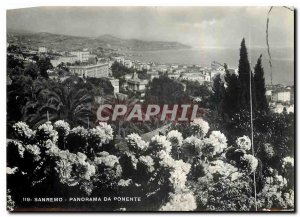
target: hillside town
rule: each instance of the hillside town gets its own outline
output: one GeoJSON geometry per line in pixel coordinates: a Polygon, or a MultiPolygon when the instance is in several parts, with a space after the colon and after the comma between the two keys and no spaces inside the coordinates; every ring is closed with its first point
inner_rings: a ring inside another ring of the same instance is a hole
{"type": "MultiPolygon", "coordinates": [[[[39,47],[35,50],[22,47],[19,51],[9,51],[7,55],[11,55],[15,58],[27,62],[31,62],[35,63],[35,56],[41,56],[49,59],[53,67],[47,70],[50,78],[56,80],[64,80],[75,75],[82,78],[108,78],[114,88],[114,93],[119,96],[123,97],[127,97],[127,91],[133,92],[142,102],[146,89],[149,82],[163,74],[174,80],[181,82],[185,85],[184,81],[196,81],[201,85],[205,85],[210,88],[216,76],[220,75],[223,80],[226,73],[225,69],[223,65],[215,61],[209,66],[174,64],[162,64],[151,62],[143,62],[133,59],[132,56],[118,55],[114,52],[108,52],[108,57],[104,58],[92,53],[86,48],[81,50],[71,51],[57,51],[43,47],[39,47]],[[119,78],[114,77],[112,71],[112,65],[116,63],[130,70],[131,73],[126,74],[120,78],[124,80],[121,83],[119,78]],[[144,72],[144,76],[139,76],[138,72],[144,72]],[[64,73],[60,73],[62,69],[64,73]]],[[[290,113],[294,113],[294,86],[288,86],[280,84],[266,86],[266,95],[271,111],[275,113],[280,113],[285,112],[290,113]]],[[[238,74],[237,68],[227,68],[228,72],[232,74],[238,74]]],[[[7,42],[7,48],[11,45],[7,42]]]]}

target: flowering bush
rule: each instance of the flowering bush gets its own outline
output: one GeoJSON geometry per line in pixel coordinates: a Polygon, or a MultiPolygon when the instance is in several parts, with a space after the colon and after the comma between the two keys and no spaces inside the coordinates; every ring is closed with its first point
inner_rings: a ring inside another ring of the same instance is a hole
{"type": "MultiPolygon", "coordinates": [[[[261,160],[251,154],[251,142],[248,136],[237,137],[233,140],[235,144],[228,141],[224,134],[217,130],[210,131],[208,123],[201,119],[197,119],[185,128],[191,133],[182,133],[178,125],[170,128],[166,135],[154,135],[149,142],[144,141],[138,134],[132,133],[115,145],[113,131],[110,125],[102,123],[90,130],[80,126],[70,129],[69,124],[63,121],[58,121],[53,124],[47,122],[39,126],[36,131],[32,130],[23,122],[18,122],[13,126],[14,138],[8,140],[7,147],[8,152],[7,169],[9,193],[8,197],[9,209],[20,206],[27,206],[22,201],[22,195],[46,196],[88,196],[113,195],[141,197],[142,201],[134,205],[122,202],[112,203],[115,210],[141,210],[184,211],[203,210],[222,211],[253,210],[256,204],[259,209],[272,208],[292,209],[294,205],[293,173],[294,160],[291,156],[286,156],[280,160],[281,164],[280,170],[262,165],[261,160]],[[257,201],[254,197],[254,174],[256,175],[257,191],[257,201]]],[[[269,143],[265,143],[262,148],[270,153],[267,158],[271,159],[276,154],[269,143]]],[[[107,209],[106,205],[101,206],[97,203],[97,208],[107,209]]],[[[56,204],[57,207],[65,204],[56,204]]]]}

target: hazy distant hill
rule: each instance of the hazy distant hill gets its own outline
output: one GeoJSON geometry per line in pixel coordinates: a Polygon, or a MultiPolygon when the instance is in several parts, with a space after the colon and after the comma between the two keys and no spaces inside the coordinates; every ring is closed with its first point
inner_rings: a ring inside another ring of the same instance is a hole
{"type": "Polygon", "coordinates": [[[7,41],[10,43],[20,43],[24,45],[32,48],[36,48],[40,46],[44,46],[48,48],[59,50],[73,50],[85,48],[95,48],[99,47],[116,49],[127,50],[135,50],[139,51],[146,50],[164,50],[177,49],[190,48],[189,46],[176,42],[149,41],[133,39],[123,39],[110,35],[104,35],[97,37],[92,38],[90,37],[84,37],[74,36],[55,34],[44,32],[35,33],[26,31],[16,30],[12,30],[8,29],[7,34],[7,41]]]}

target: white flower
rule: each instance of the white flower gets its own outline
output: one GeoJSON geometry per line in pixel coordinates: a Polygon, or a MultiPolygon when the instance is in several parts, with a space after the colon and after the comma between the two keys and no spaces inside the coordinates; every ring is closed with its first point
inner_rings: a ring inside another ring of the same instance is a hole
{"type": "Polygon", "coordinates": [[[147,166],[149,172],[153,172],[155,168],[154,167],[154,162],[152,158],[153,157],[147,156],[140,156],[138,160],[139,160],[139,162],[147,166]]]}
{"type": "Polygon", "coordinates": [[[129,147],[129,149],[133,150],[134,151],[144,151],[148,148],[149,144],[147,142],[143,141],[141,137],[137,134],[135,133],[133,133],[131,134],[126,137],[126,141],[129,147]]]}
{"type": "Polygon", "coordinates": [[[57,146],[51,142],[47,142],[49,143],[46,143],[46,146],[48,150],[47,149],[46,154],[48,154],[50,156],[59,156],[59,152],[62,151],[57,147],[59,146],[57,146]]]}
{"type": "Polygon", "coordinates": [[[89,131],[91,136],[94,138],[96,138],[99,143],[98,145],[108,144],[113,138],[113,131],[111,127],[111,126],[101,122],[97,127],[92,129],[89,131]]]}
{"type": "Polygon", "coordinates": [[[243,137],[239,137],[236,141],[236,143],[240,149],[246,150],[246,151],[251,149],[251,141],[249,137],[244,135],[243,137]]]}
{"type": "Polygon", "coordinates": [[[255,171],[258,165],[258,160],[252,155],[248,154],[244,154],[242,158],[244,160],[248,163],[249,167],[248,169],[252,172],[251,173],[255,171]]]}
{"type": "Polygon", "coordinates": [[[237,168],[232,165],[221,160],[217,160],[210,163],[207,169],[207,173],[210,174],[218,174],[225,178],[228,178],[232,180],[232,181],[237,179],[240,178],[241,174],[239,173],[237,168]]]}
{"type": "Polygon", "coordinates": [[[180,191],[180,190],[185,188],[185,184],[187,179],[186,174],[179,170],[174,170],[170,172],[170,175],[169,180],[173,187],[175,191],[176,192],[180,191]]]}
{"type": "Polygon", "coordinates": [[[18,150],[19,155],[22,159],[24,156],[25,148],[23,144],[15,140],[12,140],[8,143],[15,146],[16,146],[18,150]]]}
{"type": "Polygon", "coordinates": [[[262,146],[264,147],[264,152],[266,153],[264,153],[266,158],[270,159],[271,158],[275,155],[275,153],[274,149],[272,145],[268,143],[266,143],[262,146]]]}
{"type": "Polygon", "coordinates": [[[26,150],[27,151],[31,154],[36,158],[36,160],[40,159],[40,152],[41,154],[40,149],[37,145],[27,145],[25,146],[26,150]]]}
{"type": "Polygon", "coordinates": [[[55,131],[51,123],[51,122],[47,122],[39,126],[36,132],[36,135],[38,139],[42,142],[47,141],[49,139],[55,143],[57,142],[58,138],[58,134],[56,130],[55,131]]]}
{"type": "Polygon", "coordinates": [[[282,159],[283,162],[282,167],[285,168],[290,167],[294,167],[294,158],[289,156],[286,157],[282,159]]]}
{"type": "Polygon", "coordinates": [[[170,201],[160,208],[160,211],[192,211],[196,209],[197,208],[197,204],[194,195],[190,192],[184,192],[180,193],[176,193],[176,194],[171,193],[170,196],[170,201]]]}
{"type": "Polygon", "coordinates": [[[205,138],[203,141],[203,143],[202,150],[207,149],[205,152],[210,152],[206,154],[211,154],[212,156],[222,153],[227,147],[227,139],[224,134],[223,134],[219,131],[212,131],[209,138],[205,138]]]}
{"type": "Polygon", "coordinates": [[[79,162],[83,162],[86,161],[87,157],[84,153],[78,152],[77,153],[77,157],[79,162]]]}
{"type": "Polygon", "coordinates": [[[290,189],[289,192],[284,193],[284,198],[286,205],[287,209],[288,207],[292,207],[293,209],[294,205],[294,201],[295,197],[294,194],[294,190],[290,189]]]}
{"type": "Polygon", "coordinates": [[[118,183],[118,186],[126,187],[130,185],[131,183],[132,185],[132,179],[126,179],[128,180],[120,179],[118,183]]]}
{"type": "Polygon", "coordinates": [[[56,162],[56,165],[55,169],[58,173],[60,181],[62,184],[66,184],[70,186],[74,186],[78,184],[79,183],[75,182],[74,178],[71,177],[72,167],[72,163],[66,159],[60,159],[60,160],[56,162]]]}
{"type": "Polygon", "coordinates": [[[113,168],[117,165],[119,165],[119,161],[117,157],[118,156],[112,155],[111,155],[107,152],[104,151],[97,154],[101,156],[100,157],[96,157],[94,161],[97,164],[103,164],[107,167],[113,168]]]}
{"type": "Polygon", "coordinates": [[[188,146],[192,147],[199,153],[201,153],[201,150],[203,145],[203,141],[200,139],[194,136],[189,136],[191,137],[187,137],[183,142],[183,146],[189,147],[188,146]]]}
{"type": "Polygon", "coordinates": [[[111,140],[113,139],[113,130],[111,126],[112,125],[109,125],[105,122],[100,122],[99,125],[105,132],[107,136],[108,139],[111,140]]]}
{"type": "Polygon", "coordinates": [[[192,123],[191,124],[191,125],[196,132],[194,133],[200,134],[201,139],[202,138],[205,137],[208,132],[209,128],[209,124],[201,118],[197,118],[195,119],[194,119],[192,123]]]}
{"type": "Polygon", "coordinates": [[[281,188],[286,186],[287,185],[287,181],[286,178],[282,177],[284,176],[279,175],[275,175],[275,178],[274,176],[275,181],[280,188],[281,186],[281,188]]]}
{"type": "Polygon", "coordinates": [[[70,125],[66,122],[62,120],[59,120],[54,123],[54,128],[59,131],[63,132],[63,133],[65,136],[69,134],[70,129],[70,125]]]}
{"type": "Polygon", "coordinates": [[[175,145],[180,146],[182,145],[183,138],[181,133],[180,132],[176,130],[174,130],[170,131],[167,135],[167,138],[170,142],[171,140],[171,143],[175,145]]]}
{"type": "Polygon", "coordinates": [[[189,173],[191,166],[190,164],[186,163],[181,160],[173,160],[173,164],[171,165],[169,165],[172,170],[170,172],[170,176],[169,180],[172,185],[173,189],[174,187],[175,192],[178,192],[184,189],[185,189],[185,185],[187,178],[187,174],[189,173]]]}
{"type": "Polygon", "coordinates": [[[29,128],[29,126],[24,122],[20,121],[18,122],[13,125],[13,129],[16,135],[21,139],[31,139],[34,135],[35,132],[29,128]]]}
{"type": "Polygon", "coordinates": [[[74,134],[77,135],[78,135],[82,137],[86,137],[88,131],[83,127],[82,126],[78,126],[74,128],[69,132],[74,134]]]}
{"type": "Polygon", "coordinates": [[[170,153],[172,148],[171,143],[171,142],[166,139],[166,136],[156,135],[155,136],[151,138],[151,144],[160,150],[164,150],[168,155],[170,153]]]}
{"type": "Polygon", "coordinates": [[[90,164],[87,162],[83,162],[82,161],[81,166],[83,166],[84,170],[83,173],[78,174],[82,177],[80,178],[82,178],[89,181],[91,177],[95,175],[96,171],[95,166],[90,164]]]}
{"type": "Polygon", "coordinates": [[[175,161],[166,151],[162,150],[157,153],[157,156],[160,160],[159,164],[160,162],[160,166],[161,165],[165,167],[172,167],[174,165],[174,161],[175,161]]]}
{"type": "Polygon", "coordinates": [[[14,174],[18,171],[18,167],[12,167],[14,168],[6,167],[6,173],[9,175],[14,174]]]}

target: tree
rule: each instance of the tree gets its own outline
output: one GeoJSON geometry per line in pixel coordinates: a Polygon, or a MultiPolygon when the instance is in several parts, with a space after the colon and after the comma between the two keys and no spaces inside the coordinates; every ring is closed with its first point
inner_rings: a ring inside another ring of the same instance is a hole
{"type": "Polygon", "coordinates": [[[179,82],[172,79],[165,75],[163,75],[158,78],[154,78],[149,84],[149,86],[147,90],[146,91],[146,99],[150,101],[151,102],[153,102],[161,104],[177,104],[180,102],[182,102],[187,99],[187,95],[184,91],[184,86],[179,82]]]}
{"type": "MultiPolygon", "coordinates": [[[[240,85],[241,85],[240,91],[241,91],[240,97],[240,102],[242,107],[251,109],[250,108],[250,72],[252,81],[251,79],[252,84],[253,84],[253,76],[250,68],[250,64],[248,58],[248,54],[247,49],[245,44],[245,40],[244,37],[241,43],[240,54],[240,56],[238,69],[240,85]]],[[[254,85],[252,85],[251,89],[252,89],[252,102],[254,108],[255,106],[255,89],[254,85]]]]}
{"type": "Polygon", "coordinates": [[[16,76],[12,81],[11,85],[7,85],[7,120],[8,128],[14,123],[21,120],[22,118],[22,110],[25,105],[32,97],[32,88],[33,82],[30,76],[19,75],[21,76],[16,76]]]}
{"type": "Polygon", "coordinates": [[[266,90],[265,86],[264,71],[262,65],[262,56],[261,54],[257,61],[257,63],[254,69],[254,80],[256,99],[256,109],[259,111],[266,111],[268,110],[268,106],[267,99],[265,94],[266,90]]]}
{"type": "Polygon", "coordinates": [[[225,80],[226,84],[225,94],[223,108],[223,112],[229,115],[230,117],[235,114],[239,112],[241,108],[241,104],[240,101],[242,92],[241,88],[242,89],[240,80],[236,74],[230,74],[228,70],[226,70],[225,80]]]}
{"type": "Polygon", "coordinates": [[[31,63],[27,65],[24,71],[24,75],[29,76],[33,79],[33,80],[37,78],[39,73],[39,69],[37,65],[33,63],[31,63]]]}
{"type": "Polygon", "coordinates": [[[66,120],[72,126],[76,126],[80,125],[87,126],[88,118],[91,126],[93,122],[93,117],[92,108],[94,100],[93,96],[89,90],[83,86],[83,81],[75,80],[70,86],[70,80],[63,83],[49,83],[49,81],[36,81],[35,90],[35,98],[27,102],[23,109],[23,120],[35,126],[37,126],[47,121],[48,117],[50,121],[61,120],[66,120]]]}
{"type": "Polygon", "coordinates": [[[137,74],[139,79],[145,80],[146,79],[150,79],[150,77],[147,73],[147,70],[145,69],[141,70],[143,71],[138,71],[137,74]]]}
{"type": "Polygon", "coordinates": [[[221,79],[221,75],[219,74],[214,78],[212,88],[212,92],[210,102],[211,100],[211,105],[218,113],[218,114],[222,113],[222,106],[224,102],[225,92],[224,82],[221,79]]]}
{"type": "Polygon", "coordinates": [[[133,73],[133,69],[128,68],[117,62],[114,62],[111,67],[112,72],[112,76],[118,79],[126,75],[127,74],[131,74],[133,73]]]}
{"type": "Polygon", "coordinates": [[[51,63],[49,58],[47,57],[43,58],[40,58],[37,63],[38,66],[40,70],[40,75],[45,78],[48,79],[49,77],[47,71],[48,69],[52,69],[53,67],[51,63]]]}
{"type": "Polygon", "coordinates": [[[89,76],[86,80],[88,85],[89,84],[92,86],[90,87],[94,95],[98,96],[101,95],[101,96],[108,95],[113,95],[114,89],[114,88],[108,78],[89,78],[89,76]]]}
{"type": "Polygon", "coordinates": [[[210,91],[208,86],[205,84],[201,84],[197,81],[192,81],[186,80],[188,81],[184,81],[184,82],[186,86],[186,94],[193,97],[200,98],[201,100],[201,104],[205,107],[207,107],[208,102],[211,95],[211,91],[210,91]]]}

